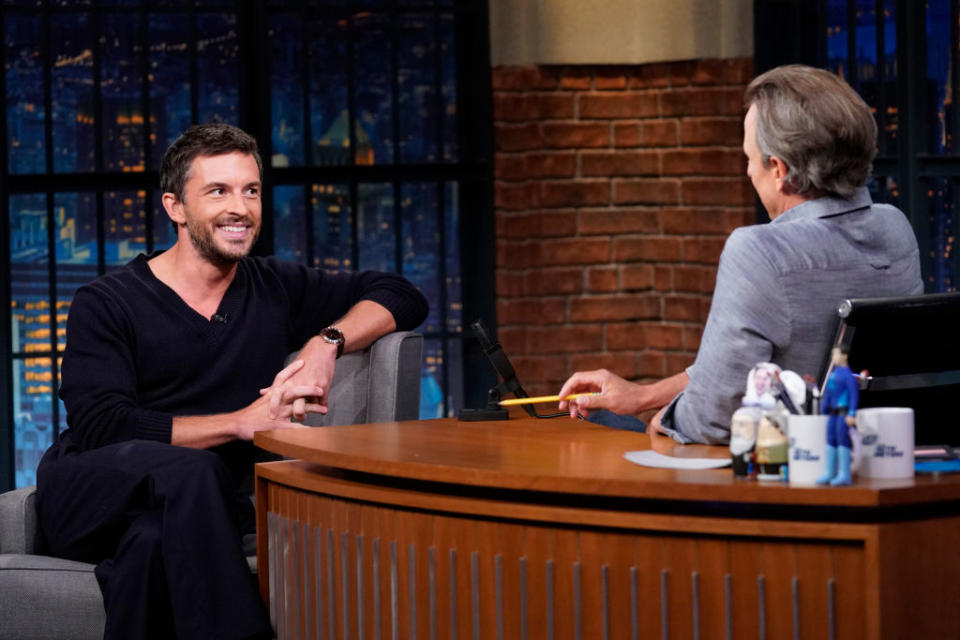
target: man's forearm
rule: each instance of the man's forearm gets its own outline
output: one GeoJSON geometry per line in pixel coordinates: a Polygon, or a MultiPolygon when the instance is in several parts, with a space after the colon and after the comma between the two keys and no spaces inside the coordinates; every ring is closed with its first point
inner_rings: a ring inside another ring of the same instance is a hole
{"type": "Polygon", "coordinates": [[[647,386],[648,395],[643,410],[656,409],[661,409],[667,405],[680,393],[685,389],[689,381],[689,377],[685,371],[679,373],[647,386]]]}
{"type": "Polygon", "coordinates": [[[239,418],[234,412],[204,416],[182,416],[173,418],[171,440],[171,444],[179,446],[204,449],[216,446],[237,439],[239,418]]]}
{"type": "Polygon", "coordinates": [[[343,334],[345,339],[344,348],[344,353],[360,350],[365,348],[384,335],[396,330],[396,323],[392,313],[385,307],[379,303],[368,300],[360,300],[343,317],[332,325],[338,328],[343,334]]]}

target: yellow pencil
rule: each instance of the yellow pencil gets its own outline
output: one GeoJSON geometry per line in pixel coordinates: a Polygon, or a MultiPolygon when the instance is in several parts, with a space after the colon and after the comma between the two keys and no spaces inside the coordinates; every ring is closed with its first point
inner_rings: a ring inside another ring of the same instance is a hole
{"type": "MultiPolygon", "coordinates": [[[[528,404],[553,402],[557,402],[561,400],[560,395],[551,395],[549,396],[543,396],[522,398],[518,398],[503,400],[498,403],[502,406],[512,406],[528,404]]],[[[591,392],[589,393],[580,393],[567,395],[564,399],[568,400],[583,396],[592,395],[601,395],[597,392],[591,392]]]]}

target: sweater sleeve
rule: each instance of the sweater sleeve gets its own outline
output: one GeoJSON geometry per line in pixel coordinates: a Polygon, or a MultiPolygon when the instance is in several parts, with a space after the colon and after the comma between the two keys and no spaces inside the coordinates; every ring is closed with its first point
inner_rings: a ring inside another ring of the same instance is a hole
{"type": "Polygon", "coordinates": [[[170,443],[172,430],[172,414],[145,409],[138,404],[137,389],[137,374],[134,362],[134,332],[129,319],[115,301],[93,287],[82,287],[75,296],[67,320],[67,341],[62,364],[60,396],[66,408],[71,441],[84,450],[133,439],[144,439],[170,443]]]}
{"type": "Polygon", "coordinates": [[[412,330],[421,324],[427,316],[429,307],[424,295],[405,278],[397,274],[370,271],[356,272],[329,272],[296,264],[268,259],[283,283],[289,297],[291,333],[295,348],[327,326],[343,316],[360,300],[369,300],[381,304],[393,315],[398,330],[412,330]]]}

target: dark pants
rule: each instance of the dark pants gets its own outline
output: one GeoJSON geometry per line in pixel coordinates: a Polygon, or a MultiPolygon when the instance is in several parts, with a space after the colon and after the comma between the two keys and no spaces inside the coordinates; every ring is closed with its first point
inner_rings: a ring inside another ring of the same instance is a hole
{"type": "Polygon", "coordinates": [[[841,409],[829,412],[827,432],[827,446],[852,448],[852,441],[849,434],[849,428],[846,422],[846,407],[841,409]]]}
{"type": "Polygon", "coordinates": [[[230,475],[219,457],[211,452],[146,441],[130,441],[83,452],[63,452],[56,446],[46,453],[38,468],[37,508],[41,533],[51,555],[97,564],[95,573],[103,593],[107,619],[105,639],[174,638],[187,639],[271,637],[269,619],[241,549],[239,524],[240,516],[230,475]]]}

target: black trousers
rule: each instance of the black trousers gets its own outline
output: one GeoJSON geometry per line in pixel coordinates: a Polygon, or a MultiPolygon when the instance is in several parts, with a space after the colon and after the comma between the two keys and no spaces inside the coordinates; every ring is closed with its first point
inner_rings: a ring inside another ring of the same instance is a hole
{"type": "Polygon", "coordinates": [[[272,637],[269,619],[242,551],[236,495],[230,474],[218,456],[211,452],[146,441],[130,441],[83,452],[62,451],[55,445],[45,455],[38,468],[37,512],[43,541],[51,555],[97,564],[95,573],[104,596],[107,639],[171,638],[194,639],[272,637]]]}

